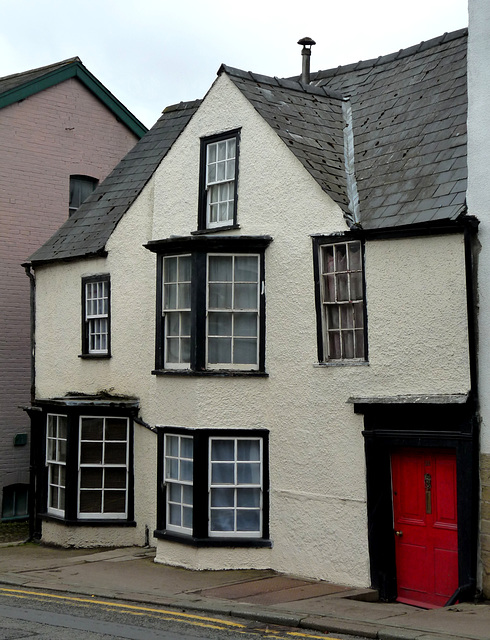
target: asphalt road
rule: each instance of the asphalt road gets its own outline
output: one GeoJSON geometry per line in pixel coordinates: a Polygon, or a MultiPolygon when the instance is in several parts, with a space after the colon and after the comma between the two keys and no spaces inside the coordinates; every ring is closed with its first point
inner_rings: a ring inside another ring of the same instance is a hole
{"type": "MultiPolygon", "coordinates": [[[[93,597],[58,594],[36,590],[0,586],[0,640],[21,640],[35,635],[36,640],[100,640],[122,639],[135,640],[260,640],[265,637],[277,640],[327,640],[330,636],[305,630],[272,626],[256,622],[186,613],[151,605],[145,605],[93,597]]],[[[349,640],[350,636],[335,636],[335,640],[349,640]]]]}

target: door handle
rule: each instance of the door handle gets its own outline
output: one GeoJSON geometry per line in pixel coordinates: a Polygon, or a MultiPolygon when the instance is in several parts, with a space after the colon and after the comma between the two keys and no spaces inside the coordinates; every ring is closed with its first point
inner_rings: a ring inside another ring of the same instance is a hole
{"type": "Polygon", "coordinates": [[[402,537],[403,535],[403,531],[395,530],[394,532],[397,537],[402,537]]]}

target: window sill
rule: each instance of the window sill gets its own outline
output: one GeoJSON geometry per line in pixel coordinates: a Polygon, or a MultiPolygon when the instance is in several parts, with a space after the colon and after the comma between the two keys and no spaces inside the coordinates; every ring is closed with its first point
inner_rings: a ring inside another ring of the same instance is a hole
{"type": "Polygon", "coordinates": [[[213,537],[207,538],[198,538],[191,536],[180,535],[173,532],[168,532],[165,530],[156,530],[152,533],[156,538],[160,539],[184,544],[196,547],[226,547],[259,548],[272,548],[272,540],[268,539],[254,538],[242,538],[238,537],[224,538],[213,537]]]}
{"type": "Polygon", "coordinates": [[[268,373],[262,371],[250,370],[229,370],[215,369],[199,371],[196,371],[188,369],[157,369],[152,371],[152,375],[162,375],[196,377],[210,376],[213,377],[269,377],[268,373]]]}
{"type": "Polygon", "coordinates": [[[199,235],[219,232],[222,231],[227,231],[236,229],[240,229],[240,225],[236,224],[230,225],[225,225],[218,227],[209,228],[196,230],[189,233],[192,235],[199,235]]]}
{"type": "Polygon", "coordinates": [[[79,354],[78,357],[82,359],[89,359],[87,360],[94,359],[98,360],[103,359],[109,359],[111,358],[111,354],[79,354]]]}
{"type": "Polygon", "coordinates": [[[104,527],[136,527],[136,523],[134,520],[116,519],[111,520],[105,519],[81,519],[71,520],[47,513],[43,513],[39,516],[44,520],[51,521],[68,526],[86,526],[95,527],[99,526],[104,527]]]}
{"type": "Polygon", "coordinates": [[[319,362],[313,364],[314,368],[333,367],[365,366],[369,366],[369,361],[365,360],[362,361],[358,360],[338,360],[340,361],[319,362]]]}

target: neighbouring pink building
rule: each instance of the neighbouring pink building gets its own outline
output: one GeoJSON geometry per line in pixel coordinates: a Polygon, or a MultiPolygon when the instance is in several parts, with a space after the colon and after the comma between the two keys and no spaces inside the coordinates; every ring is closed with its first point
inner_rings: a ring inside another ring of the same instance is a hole
{"type": "Polygon", "coordinates": [[[0,520],[26,517],[28,510],[29,459],[28,446],[29,418],[19,407],[30,402],[32,379],[30,343],[31,332],[30,284],[22,265],[31,253],[51,236],[96,186],[114,167],[146,132],[146,128],[85,68],[78,57],[0,79],[0,520]]]}

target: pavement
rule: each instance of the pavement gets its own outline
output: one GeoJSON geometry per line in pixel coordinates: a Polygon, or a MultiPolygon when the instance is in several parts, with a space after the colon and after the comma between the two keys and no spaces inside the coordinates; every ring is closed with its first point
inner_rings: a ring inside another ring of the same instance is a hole
{"type": "Polygon", "coordinates": [[[314,581],[263,570],[195,571],[154,563],[155,549],[138,547],[109,549],[63,549],[28,543],[16,545],[0,545],[0,585],[25,589],[33,588],[60,593],[78,594],[157,605],[218,616],[230,616],[262,622],[336,634],[345,634],[383,640],[490,640],[490,603],[465,603],[443,608],[426,610],[403,604],[378,602],[376,590],[356,589],[323,581],[314,581]]]}

